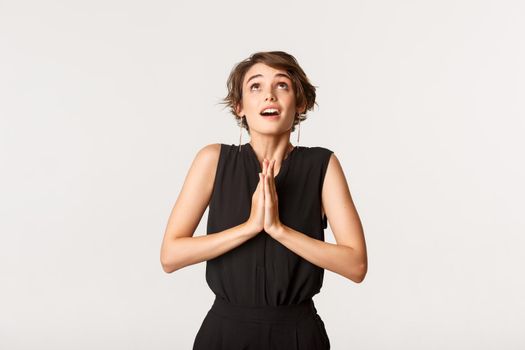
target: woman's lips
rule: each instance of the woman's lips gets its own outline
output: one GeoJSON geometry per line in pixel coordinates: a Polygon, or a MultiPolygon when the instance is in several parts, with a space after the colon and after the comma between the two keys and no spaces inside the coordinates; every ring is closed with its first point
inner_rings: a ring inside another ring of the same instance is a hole
{"type": "Polygon", "coordinates": [[[261,115],[264,119],[271,120],[276,120],[280,118],[280,115],[269,115],[267,116],[261,115]]]}

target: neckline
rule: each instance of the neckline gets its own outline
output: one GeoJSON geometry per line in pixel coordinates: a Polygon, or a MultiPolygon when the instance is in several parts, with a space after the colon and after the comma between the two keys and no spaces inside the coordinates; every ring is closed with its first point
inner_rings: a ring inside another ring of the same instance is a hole
{"type": "MultiPolygon", "coordinates": [[[[294,145],[294,148],[289,152],[287,157],[281,162],[281,166],[276,176],[274,176],[274,181],[277,182],[284,176],[288,169],[290,159],[291,159],[295,152],[298,147],[294,145]]],[[[257,166],[258,172],[262,172],[262,168],[258,158],[251,144],[249,142],[243,145],[249,149],[249,153],[250,153],[257,166]]]]}

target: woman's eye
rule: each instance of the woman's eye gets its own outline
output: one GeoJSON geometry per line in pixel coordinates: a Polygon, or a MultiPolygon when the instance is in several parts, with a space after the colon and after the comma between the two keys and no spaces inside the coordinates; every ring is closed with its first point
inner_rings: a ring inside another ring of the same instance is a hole
{"type": "MultiPolygon", "coordinates": [[[[278,86],[284,86],[286,90],[287,88],[288,90],[288,84],[284,82],[280,82],[279,84],[278,82],[278,86]]],[[[253,90],[254,87],[259,87],[260,84],[259,83],[255,83],[250,86],[250,90],[253,90]]]]}

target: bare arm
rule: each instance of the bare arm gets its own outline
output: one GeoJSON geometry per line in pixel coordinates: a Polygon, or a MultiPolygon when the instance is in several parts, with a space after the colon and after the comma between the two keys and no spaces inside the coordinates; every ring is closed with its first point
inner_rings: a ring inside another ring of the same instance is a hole
{"type": "Polygon", "coordinates": [[[352,199],[345,175],[338,159],[335,154],[332,153],[327,169],[322,190],[322,205],[337,243],[334,244],[318,240],[284,225],[277,236],[277,240],[282,244],[305,259],[318,266],[339,274],[357,283],[362,282],[367,274],[368,263],[366,246],[362,224],[352,199]]]}
{"type": "Polygon", "coordinates": [[[167,273],[171,273],[186,266],[212,259],[240,245],[257,234],[258,230],[248,222],[239,225],[214,234],[195,237],[193,235],[211,198],[220,151],[220,144],[210,144],[201,149],[197,154],[191,166],[179,195],[169,217],[162,244],[160,258],[163,270],[167,273]]]}
{"type": "Polygon", "coordinates": [[[182,237],[174,239],[168,239],[167,243],[163,245],[163,251],[164,257],[162,261],[163,270],[167,273],[171,273],[186,266],[215,258],[242,244],[247,240],[253,237],[252,231],[248,230],[245,223],[239,225],[220,232],[209,235],[194,237],[182,237]]]}

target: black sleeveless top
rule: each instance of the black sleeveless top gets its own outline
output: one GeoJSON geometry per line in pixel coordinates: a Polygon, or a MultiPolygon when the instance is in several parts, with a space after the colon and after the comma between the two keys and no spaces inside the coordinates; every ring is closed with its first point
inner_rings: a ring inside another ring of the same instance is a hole
{"type": "MultiPolygon", "coordinates": [[[[206,262],[206,281],[214,294],[236,305],[251,306],[271,305],[272,306],[297,304],[320,292],[323,282],[324,270],[301,257],[263,231],[234,249],[206,262]]],[[[326,216],[322,216],[321,190],[326,170],[332,151],[326,148],[298,146],[294,148],[283,161],[275,180],[278,197],[279,217],[283,224],[318,240],[324,240],[324,230],[327,226],[326,216]]],[[[240,146],[222,144],[208,213],[207,234],[213,234],[241,224],[248,220],[251,208],[251,201],[259,180],[258,173],[263,171],[250,142],[240,146]]]]}

